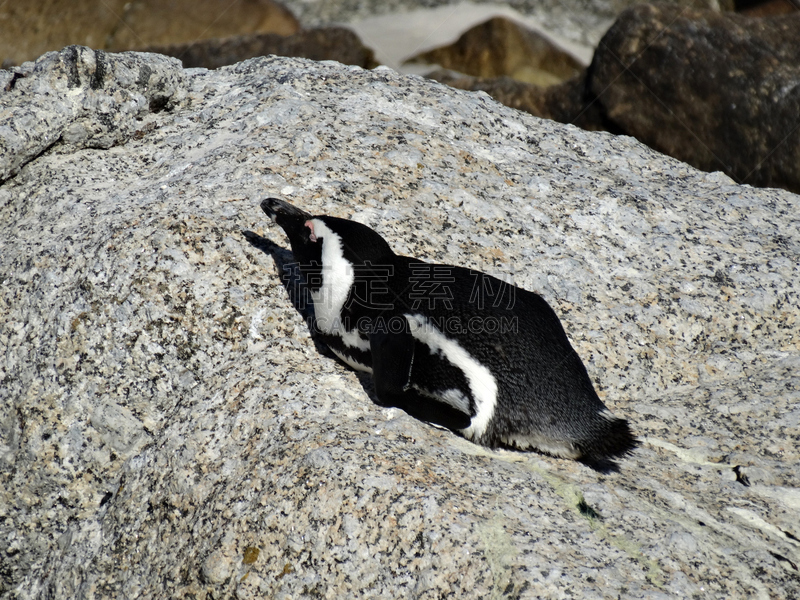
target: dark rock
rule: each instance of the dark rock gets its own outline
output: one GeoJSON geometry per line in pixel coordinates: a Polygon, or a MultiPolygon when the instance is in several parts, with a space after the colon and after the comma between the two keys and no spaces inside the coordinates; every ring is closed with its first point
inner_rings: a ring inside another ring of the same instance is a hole
{"type": "Polygon", "coordinates": [[[254,57],[269,55],[306,58],[314,60],[334,60],[343,64],[354,65],[370,69],[378,65],[371,50],[363,45],[356,35],[351,30],[341,27],[325,27],[300,31],[294,35],[258,34],[237,36],[221,39],[203,40],[191,43],[152,47],[146,50],[180,58],[185,68],[200,67],[213,69],[232,64],[254,57]]]}
{"type": "Polygon", "coordinates": [[[721,170],[744,184],[781,187],[800,192],[800,14],[756,20],[737,15],[681,9],[670,5],[641,5],[623,13],[598,46],[590,71],[590,91],[596,95],[609,124],[658,150],[707,171],[721,170]]]}
{"type": "Polygon", "coordinates": [[[578,74],[583,67],[577,60],[539,33],[506,18],[496,17],[469,29],[454,44],[434,49],[417,55],[406,62],[436,64],[442,67],[477,77],[491,77],[508,76],[517,80],[545,86],[559,83],[578,74]]]}
{"type": "Polygon", "coordinates": [[[159,0],[139,0],[125,3],[121,21],[109,36],[107,47],[113,50],[125,50],[149,45],[188,42],[200,39],[208,39],[238,34],[269,33],[289,36],[300,29],[299,23],[290,11],[274,0],[240,0],[236,2],[221,0],[173,0],[166,2],[159,0]]]}
{"type": "Polygon", "coordinates": [[[750,17],[761,17],[772,16],[791,13],[800,10],[800,0],[738,0],[735,4],[735,11],[750,17]]]}

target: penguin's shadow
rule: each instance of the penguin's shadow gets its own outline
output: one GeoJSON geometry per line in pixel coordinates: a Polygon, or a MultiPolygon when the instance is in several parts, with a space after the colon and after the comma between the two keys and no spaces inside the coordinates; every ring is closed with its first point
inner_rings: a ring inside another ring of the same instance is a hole
{"type": "MultiPolygon", "coordinates": [[[[320,338],[324,336],[316,325],[313,302],[308,285],[299,268],[299,263],[295,262],[291,252],[268,239],[248,230],[242,230],[243,235],[253,247],[272,257],[279,271],[281,283],[285,287],[290,301],[305,321],[309,329],[313,343],[319,353],[336,361],[351,370],[349,366],[338,358],[320,338]]],[[[601,474],[615,473],[619,471],[619,465],[612,459],[579,459],[578,461],[601,474]]],[[[374,385],[370,374],[360,371],[353,371],[357,376],[362,387],[373,403],[379,406],[383,406],[378,400],[374,385]]],[[[520,451],[509,447],[509,451],[520,451]]]]}
{"type": "MultiPolygon", "coordinates": [[[[248,230],[242,230],[243,234],[249,243],[255,248],[272,257],[278,269],[281,282],[285,289],[291,303],[305,321],[316,349],[321,354],[338,362],[349,369],[353,370],[338,358],[321,339],[323,335],[319,330],[316,324],[313,301],[311,297],[310,290],[291,251],[285,249],[268,239],[248,230]]],[[[359,371],[354,371],[365,392],[376,405],[380,405],[377,398],[371,376],[367,373],[359,371]]]]}

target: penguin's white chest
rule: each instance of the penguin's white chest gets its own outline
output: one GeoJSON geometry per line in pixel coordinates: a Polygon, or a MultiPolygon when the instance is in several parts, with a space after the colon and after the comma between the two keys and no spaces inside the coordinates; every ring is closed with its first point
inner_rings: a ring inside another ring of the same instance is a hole
{"type": "Polygon", "coordinates": [[[318,219],[313,219],[314,232],[317,238],[322,238],[322,283],[319,289],[311,293],[314,304],[314,308],[317,324],[321,331],[333,335],[343,335],[341,320],[341,314],[355,279],[353,265],[344,257],[342,241],[339,235],[330,230],[324,222],[318,219]]]}
{"type": "MultiPolygon", "coordinates": [[[[340,337],[345,346],[364,351],[370,350],[369,340],[365,338],[356,330],[346,330],[341,319],[341,314],[355,280],[354,266],[344,257],[342,239],[319,219],[312,219],[312,223],[316,237],[322,239],[322,286],[317,290],[311,292],[317,325],[322,332],[340,337]]],[[[370,368],[348,355],[331,348],[339,357],[355,369],[371,372],[370,368]]]]}

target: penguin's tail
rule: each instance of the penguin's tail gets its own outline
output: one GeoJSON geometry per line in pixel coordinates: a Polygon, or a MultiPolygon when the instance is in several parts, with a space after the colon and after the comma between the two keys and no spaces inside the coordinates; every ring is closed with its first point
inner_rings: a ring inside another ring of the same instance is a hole
{"type": "Polygon", "coordinates": [[[616,417],[609,411],[605,410],[600,413],[598,421],[593,428],[589,436],[576,442],[576,446],[581,454],[580,460],[590,463],[599,462],[604,462],[629,455],[640,444],[631,430],[627,420],[616,417]]]}

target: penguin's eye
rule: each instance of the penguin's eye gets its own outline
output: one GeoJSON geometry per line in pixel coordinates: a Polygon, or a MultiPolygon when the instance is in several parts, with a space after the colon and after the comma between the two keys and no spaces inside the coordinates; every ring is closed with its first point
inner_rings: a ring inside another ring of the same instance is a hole
{"type": "Polygon", "coordinates": [[[309,236],[309,240],[312,242],[317,242],[318,239],[315,234],[314,229],[313,223],[309,220],[304,223],[304,226],[307,227],[310,231],[309,236]]]}

